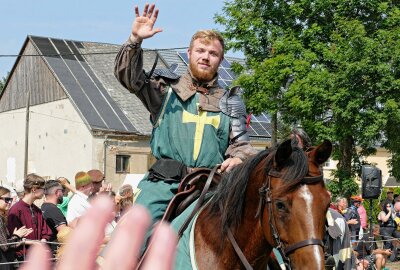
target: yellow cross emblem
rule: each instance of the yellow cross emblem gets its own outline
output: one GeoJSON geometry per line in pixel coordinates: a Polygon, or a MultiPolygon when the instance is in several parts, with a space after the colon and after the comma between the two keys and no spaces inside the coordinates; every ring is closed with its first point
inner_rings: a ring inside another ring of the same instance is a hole
{"type": "Polygon", "coordinates": [[[198,115],[193,114],[183,110],[182,118],[182,122],[185,123],[196,123],[196,128],[194,140],[193,159],[197,160],[202,142],[204,130],[205,125],[211,125],[215,128],[217,129],[219,127],[220,123],[220,115],[213,116],[207,117],[207,112],[205,111],[199,111],[198,115]]]}

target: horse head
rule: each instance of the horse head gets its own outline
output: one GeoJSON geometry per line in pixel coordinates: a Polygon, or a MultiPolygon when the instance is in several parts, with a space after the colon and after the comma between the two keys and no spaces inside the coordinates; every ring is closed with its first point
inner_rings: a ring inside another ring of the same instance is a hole
{"type": "Polygon", "coordinates": [[[291,144],[291,141],[285,141],[275,149],[263,151],[234,169],[231,173],[224,175],[210,202],[198,216],[194,237],[195,241],[196,259],[199,269],[234,269],[241,268],[247,264],[246,268],[264,269],[273,247],[278,247],[284,255],[290,259],[292,268],[303,269],[324,269],[323,243],[325,216],[329,202],[329,196],[325,188],[320,167],[330,156],[332,149],[332,145],[328,140],[307,152],[291,144]]]}
{"type": "Polygon", "coordinates": [[[328,160],[332,150],[332,143],[326,140],[321,144],[307,152],[292,146],[290,140],[284,142],[278,146],[271,167],[267,172],[267,181],[264,185],[265,195],[265,205],[261,221],[265,236],[268,242],[279,249],[284,257],[294,269],[324,269],[324,259],[323,244],[325,217],[330,200],[328,193],[324,185],[321,168],[322,164],[328,160]]]}

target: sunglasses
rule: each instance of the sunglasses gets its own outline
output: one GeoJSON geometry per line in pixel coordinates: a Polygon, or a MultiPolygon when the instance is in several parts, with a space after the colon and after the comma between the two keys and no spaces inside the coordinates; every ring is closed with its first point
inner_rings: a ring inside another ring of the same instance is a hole
{"type": "Polygon", "coordinates": [[[7,203],[11,203],[13,200],[13,198],[9,197],[0,197],[0,200],[4,200],[6,204],[7,203]]]}

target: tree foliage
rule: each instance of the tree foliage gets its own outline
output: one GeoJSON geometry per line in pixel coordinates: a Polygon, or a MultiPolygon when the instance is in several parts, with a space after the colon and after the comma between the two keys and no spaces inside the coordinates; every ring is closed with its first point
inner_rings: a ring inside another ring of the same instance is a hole
{"type": "MultiPolygon", "coordinates": [[[[226,38],[228,47],[235,50],[241,50],[245,53],[247,68],[236,67],[236,71],[242,72],[237,81],[245,89],[244,96],[248,108],[255,113],[266,111],[272,114],[278,113],[284,122],[290,124],[301,124],[315,142],[329,137],[335,144],[333,157],[339,161],[336,175],[340,182],[355,177],[360,166],[353,166],[363,157],[374,153],[377,146],[383,145],[393,153],[392,165],[397,165],[400,160],[400,140],[396,136],[400,126],[400,39],[400,1],[366,0],[234,0],[225,2],[222,13],[215,16],[216,22],[225,27],[223,34],[226,38]]],[[[393,167],[393,174],[400,180],[400,168],[393,167]]]]}

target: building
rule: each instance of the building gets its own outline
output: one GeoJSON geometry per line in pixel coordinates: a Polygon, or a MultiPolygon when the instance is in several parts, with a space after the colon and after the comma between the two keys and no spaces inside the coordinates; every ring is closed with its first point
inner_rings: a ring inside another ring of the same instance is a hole
{"type": "MultiPolygon", "coordinates": [[[[113,72],[114,60],[120,45],[76,41],[44,37],[28,36],[12,69],[0,98],[0,124],[2,128],[0,132],[1,149],[0,156],[0,180],[12,183],[23,179],[25,164],[29,173],[33,172],[48,178],[63,176],[73,180],[75,173],[82,170],[99,169],[105,172],[106,179],[118,188],[128,174],[145,173],[154,161],[149,148],[149,141],[152,129],[149,119],[149,114],[138,98],[124,89],[114,77],[113,72]]],[[[184,50],[144,50],[145,70],[151,70],[157,54],[159,58],[156,68],[170,68],[174,66],[178,74],[185,73],[188,60],[184,50]]],[[[254,144],[263,149],[270,137],[270,127],[268,116],[262,115],[253,118],[250,134],[254,138],[254,144]]],[[[242,61],[239,59],[227,57],[219,71],[221,85],[228,86],[235,77],[230,67],[230,61],[242,61]]]]}

